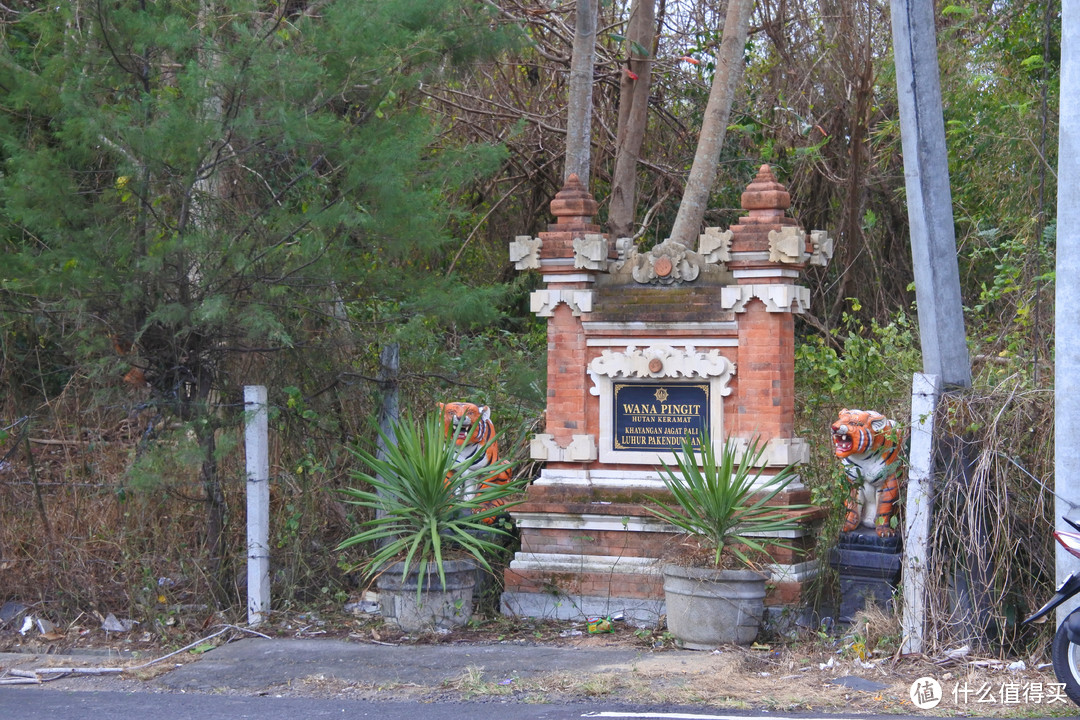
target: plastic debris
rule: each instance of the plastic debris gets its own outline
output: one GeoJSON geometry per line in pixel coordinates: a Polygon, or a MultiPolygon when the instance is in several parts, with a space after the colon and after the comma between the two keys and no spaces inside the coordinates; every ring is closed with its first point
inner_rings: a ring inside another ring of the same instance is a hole
{"type": "Polygon", "coordinates": [[[970,646],[965,644],[963,646],[949,650],[944,653],[944,658],[954,660],[963,658],[970,654],[971,650],[970,646]]]}
{"type": "Polygon", "coordinates": [[[118,619],[113,613],[109,613],[103,622],[101,628],[107,632],[130,632],[137,622],[130,619],[118,619]]]}
{"type": "Polygon", "coordinates": [[[613,620],[609,615],[608,617],[602,617],[589,618],[587,622],[587,630],[589,634],[606,633],[604,632],[614,633],[613,620]]]}
{"type": "Polygon", "coordinates": [[[345,604],[343,609],[352,614],[372,614],[370,615],[380,614],[379,598],[378,593],[371,591],[365,591],[357,602],[353,602],[345,604]]]}

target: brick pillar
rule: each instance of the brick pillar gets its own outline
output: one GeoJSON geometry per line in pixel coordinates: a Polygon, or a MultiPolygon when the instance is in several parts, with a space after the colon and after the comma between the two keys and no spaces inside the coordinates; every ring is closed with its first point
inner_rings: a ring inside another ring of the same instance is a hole
{"type": "Polygon", "coordinates": [[[764,303],[755,299],[748,304],[745,314],[739,318],[739,360],[736,381],[737,412],[738,416],[733,425],[737,426],[736,434],[741,437],[792,438],[794,427],[794,322],[791,313],[769,313],[764,303]]]}
{"type": "Polygon", "coordinates": [[[794,430],[794,312],[802,312],[802,291],[795,284],[808,259],[806,234],[785,213],[791,202],[786,188],[777,181],[768,165],[763,165],[742,196],[742,207],[749,212],[732,227],[730,268],[740,292],[738,371],[735,379],[737,404],[731,430],[738,437],[792,438],[794,430]]]}
{"type": "Polygon", "coordinates": [[[576,317],[568,304],[560,304],[555,307],[553,316],[548,319],[547,398],[546,432],[551,435],[558,446],[566,448],[572,440],[572,436],[583,431],[586,410],[587,376],[583,369],[586,363],[585,335],[582,330],[580,314],[576,317]]]}
{"type": "Polygon", "coordinates": [[[547,399],[546,430],[534,456],[551,464],[595,460],[595,453],[585,453],[579,449],[567,451],[568,447],[585,432],[588,395],[586,367],[586,339],[581,319],[591,311],[594,275],[605,270],[611,249],[607,240],[592,219],[599,206],[573,173],[551,203],[551,211],[556,220],[539,237],[540,244],[538,266],[548,287],[533,294],[533,311],[548,319],[547,399]]]}

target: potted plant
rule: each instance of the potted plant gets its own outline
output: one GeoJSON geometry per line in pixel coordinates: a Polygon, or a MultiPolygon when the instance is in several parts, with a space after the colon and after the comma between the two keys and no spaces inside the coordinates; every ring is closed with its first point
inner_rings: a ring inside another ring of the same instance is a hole
{"type": "Polygon", "coordinates": [[[807,505],[776,507],[768,504],[798,476],[790,465],[771,476],[764,476],[761,460],[767,445],[753,438],[744,452],[729,438],[718,458],[706,432],[697,452],[688,436],[683,438],[681,452],[676,453],[676,469],[664,462],[661,475],[674,500],[672,504],[659,501],[649,511],[683,531],[697,548],[708,553],[704,561],[671,563],[663,567],[668,629],[682,646],[691,649],[711,649],[722,643],[749,644],[756,638],[764,612],[765,575],[757,571],[751,554],[763,557],[769,546],[787,547],[779,537],[799,526],[789,510],[802,509],[807,505]]]}
{"type": "Polygon", "coordinates": [[[512,466],[505,461],[475,469],[472,458],[460,460],[452,437],[448,439],[440,415],[432,412],[418,426],[408,416],[393,424],[393,434],[381,432],[386,448],[383,460],[358,447],[351,450],[365,468],[350,471],[350,476],[367,486],[343,488],[347,502],[373,510],[375,516],[362,522],[362,531],[339,544],[339,550],[370,542],[377,548],[362,564],[367,579],[376,579],[382,615],[405,631],[460,626],[468,621],[472,613],[472,595],[478,567],[491,571],[487,556],[502,549],[494,540],[509,533],[493,520],[516,502],[505,502],[506,497],[523,489],[524,479],[499,484],[483,482],[512,466]]]}

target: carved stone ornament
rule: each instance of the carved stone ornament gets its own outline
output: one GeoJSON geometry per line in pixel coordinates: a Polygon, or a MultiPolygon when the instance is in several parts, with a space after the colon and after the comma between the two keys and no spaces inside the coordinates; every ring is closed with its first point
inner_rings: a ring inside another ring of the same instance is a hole
{"type": "Polygon", "coordinates": [[[593,381],[590,393],[595,396],[600,395],[599,377],[612,378],[717,378],[723,380],[723,388],[718,392],[722,397],[732,393],[726,382],[734,375],[735,365],[717,349],[699,353],[692,345],[682,349],[661,345],[656,345],[641,349],[629,345],[625,352],[605,350],[600,357],[595,358],[588,364],[588,371],[593,381]]]}
{"type": "Polygon", "coordinates": [[[800,314],[809,310],[810,293],[808,288],[787,284],[756,284],[723,287],[721,291],[721,307],[725,310],[731,310],[737,313],[745,312],[747,303],[754,298],[761,300],[769,313],[789,312],[800,314]]]}
{"type": "Polygon", "coordinates": [[[517,236],[509,245],[509,255],[517,270],[540,269],[540,252],[542,244],[541,238],[533,238],[527,235],[517,236]]]}
{"type": "Polygon", "coordinates": [[[564,448],[559,446],[552,434],[537,434],[532,437],[530,444],[530,459],[552,462],[589,462],[597,459],[598,453],[595,438],[591,435],[574,435],[570,443],[564,448]]]}
{"type": "Polygon", "coordinates": [[[608,262],[608,243],[604,235],[595,233],[573,238],[574,258],[574,267],[591,270],[606,270],[608,262]]]}
{"type": "Polygon", "coordinates": [[[780,230],[771,230],[768,235],[769,245],[769,262],[775,262],[793,264],[805,262],[805,233],[799,228],[792,226],[785,226],[780,230]]]}
{"type": "Polygon", "coordinates": [[[731,259],[730,249],[734,232],[730,229],[722,231],[715,227],[706,227],[704,233],[699,236],[698,253],[703,256],[706,263],[728,263],[731,259]]]}
{"type": "Polygon", "coordinates": [[[690,282],[697,278],[704,263],[702,256],[688,249],[680,243],[667,239],[646,253],[636,253],[631,256],[633,278],[639,283],[669,285],[680,282],[690,282]]]}
{"type": "Polygon", "coordinates": [[[589,290],[563,289],[540,289],[532,292],[530,296],[530,310],[540,317],[552,317],[556,306],[560,303],[566,303],[570,308],[574,316],[579,316],[583,313],[588,313],[592,311],[593,299],[593,292],[589,290]]]}
{"type": "Polygon", "coordinates": [[[826,231],[818,230],[813,230],[810,234],[811,244],[813,251],[809,261],[811,265],[826,267],[833,256],[834,246],[834,240],[828,235],[826,231]]]}

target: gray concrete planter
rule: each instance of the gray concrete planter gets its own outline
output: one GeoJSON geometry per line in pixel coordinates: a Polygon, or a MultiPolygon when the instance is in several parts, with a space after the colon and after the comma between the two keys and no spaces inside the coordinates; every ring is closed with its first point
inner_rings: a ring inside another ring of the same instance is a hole
{"type": "Polygon", "coordinates": [[[471,560],[448,560],[443,563],[446,585],[444,590],[435,567],[429,567],[426,573],[419,604],[417,600],[417,588],[421,579],[414,564],[409,574],[402,580],[402,562],[392,565],[379,575],[377,582],[381,614],[388,621],[397,624],[400,629],[407,632],[458,627],[466,624],[471,617],[473,609],[473,592],[476,580],[477,564],[471,560]]]}
{"type": "Polygon", "coordinates": [[[751,644],[757,636],[764,612],[765,575],[748,570],[719,570],[666,565],[663,570],[668,629],[683,648],[709,651],[724,643],[751,644]]]}

